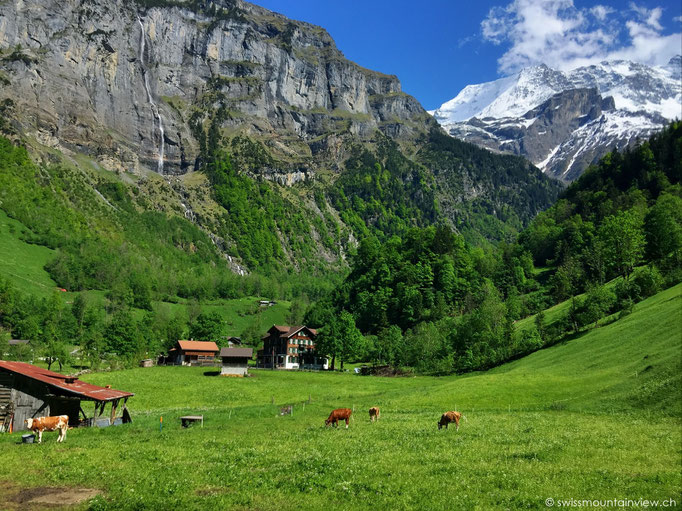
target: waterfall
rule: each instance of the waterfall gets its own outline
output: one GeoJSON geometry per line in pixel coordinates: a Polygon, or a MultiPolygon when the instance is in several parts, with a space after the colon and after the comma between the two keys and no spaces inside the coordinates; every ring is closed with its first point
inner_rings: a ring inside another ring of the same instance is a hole
{"type": "Polygon", "coordinates": [[[144,86],[146,91],[148,101],[154,116],[158,122],[158,128],[160,139],[158,153],[158,161],[157,168],[159,173],[163,173],[165,145],[163,124],[159,109],[156,103],[154,101],[150,89],[148,76],[149,74],[144,58],[146,40],[144,26],[139,16],[137,20],[141,30],[139,49],[139,56],[143,77],[144,86]]]}

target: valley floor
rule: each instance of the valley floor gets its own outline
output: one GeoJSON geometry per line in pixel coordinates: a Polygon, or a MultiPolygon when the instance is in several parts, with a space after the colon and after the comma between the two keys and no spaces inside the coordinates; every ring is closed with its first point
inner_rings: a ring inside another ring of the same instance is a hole
{"type": "Polygon", "coordinates": [[[83,379],[136,393],[129,403],[134,423],[122,427],[71,430],[64,444],[56,444],[56,433],[45,434],[43,445],[20,444],[20,432],[0,437],[0,456],[5,467],[0,479],[2,509],[24,509],[39,506],[32,496],[61,489],[102,491],[90,501],[65,507],[96,509],[459,509],[547,509],[547,501],[595,500],[624,499],[673,500],[682,507],[682,436],[680,404],[682,284],[638,304],[632,314],[579,337],[484,373],[447,377],[378,378],[347,374],[252,371],[253,378],[221,379],[209,368],[159,367],[88,375],[83,379]],[[335,407],[355,408],[350,428],[326,429],[323,421],[335,407]],[[438,430],[436,423],[442,411],[458,409],[468,418],[459,429],[438,430]],[[204,414],[204,427],[180,428],[180,415],[204,414]],[[368,407],[381,407],[381,420],[369,423],[368,407]],[[280,407],[292,404],[293,415],[279,416],[280,407]]]}

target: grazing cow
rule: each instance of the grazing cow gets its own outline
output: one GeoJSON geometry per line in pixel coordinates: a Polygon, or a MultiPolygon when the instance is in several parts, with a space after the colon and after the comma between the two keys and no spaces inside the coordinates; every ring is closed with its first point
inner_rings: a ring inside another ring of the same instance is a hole
{"type": "Polygon", "coordinates": [[[57,442],[63,442],[65,438],[68,427],[68,423],[69,417],[66,415],[62,415],[58,416],[34,418],[29,418],[25,420],[26,425],[28,429],[38,433],[38,443],[41,443],[43,431],[50,431],[59,430],[59,434],[57,442]]]}
{"type": "Polygon", "coordinates": [[[349,420],[353,410],[346,408],[341,408],[333,410],[328,418],[325,422],[325,425],[328,426],[331,424],[337,427],[339,420],[345,420],[347,429],[349,426],[349,420]]]}
{"type": "Polygon", "coordinates": [[[380,411],[378,407],[373,407],[369,409],[369,416],[371,421],[374,422],[374,421],[379,419],[380,415],[380,411]]]}
{"type": "Polygon", "coordinates": [[[447,430],[449,423],[454,422],[456,425],[456,429],[458,432],[460,418],[462,417],[461,413],[456,411],[448,411],[443,413],[438,423],[438,429],[440,430],[444,425],[447,430]]]}

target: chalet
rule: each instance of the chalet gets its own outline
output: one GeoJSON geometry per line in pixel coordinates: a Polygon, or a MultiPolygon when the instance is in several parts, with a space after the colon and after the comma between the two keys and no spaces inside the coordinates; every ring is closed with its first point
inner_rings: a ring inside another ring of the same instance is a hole
{"type": "Polygon", "coordinates": [[[169,351],[169,359],[176,365],[196,365],[200,366],[205,365],[213,365],[218,354],[219,349],[215,342],[187,340],[178,340],[174,348],[169,351]]]}
{"type": "Polygon", "coordinates": [[[106,387],[101,387],[81,381],[76,377],[66,376],[26,363],[0,360],[0,422],[3,431],[25,429],[25,419],[44,416],[69,415],[69,426],[96,426],[100,427],[125,423],[132,421],[126,407],[127,400],[135,394],[106,387]],[[94,402],[94,411],[89,417],[83,409],[83,401],[94,402]],[[104,414],[107,403],[111,405],[109,414],[104,414]]]}
{"type": "Polygon", "coordinates": [[[273,325],[263,338],[264,344],[263,348],[258,351],[257,362],[257,367],[267,368],[294,369],[328,369],[328,359],[317,354],[315,350],[315,339],[317,335],[317,330],[304,326],[285,326],[273,325]]]}
{"type": "Polygon", "coordinates": [[[230,348],[222,348],[220,352],[220,356],[222,360],[221,376],[225,375],[226,376],[232,375],[241,376],[246,376],[248,369],[248,361],[252,358],[253,354],[252,348],[230,348]]]}

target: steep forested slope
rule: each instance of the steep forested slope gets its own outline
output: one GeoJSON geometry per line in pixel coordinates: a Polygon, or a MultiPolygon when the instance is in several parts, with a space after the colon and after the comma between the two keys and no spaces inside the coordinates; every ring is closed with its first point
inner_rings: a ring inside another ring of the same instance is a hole
{"type": "Polygon", "coordinates": [[[351,272],[341,285],[309,311],[306,321],[321,328],[322,345],[332,353],[342,354],[347,358],[366,358],[395,365],[408,365],[439,372],[486,368],[598,325],[601,319],[615,313],[627,315],[638,301],[682,280],[682,191],[680,187],[680,155],[682,151],[682,126],[678,121],[648,141],[621,154],[612,152],[567,190],[557,204],[533,220],[513,244],[502,244],[490,251],[470,247],[460,235],[453,234],[447,226],[417,228],[384,241],[372,237],[363,240],[351,262],[351,272]],[[336,325],[344,310],[352,314],[355,325],[345,326],[346,342],[328,334],[341,331],[336,325]],[[545,309],[564,300],[559,312],[545,316],[545,309]],[[354,327],[371,336],[362,340],[352,333],[354,327]],[[535,315],[520,328],[516,320],[535,315]],[[534,264],[550,266],[537,270],[534,264]]]}

